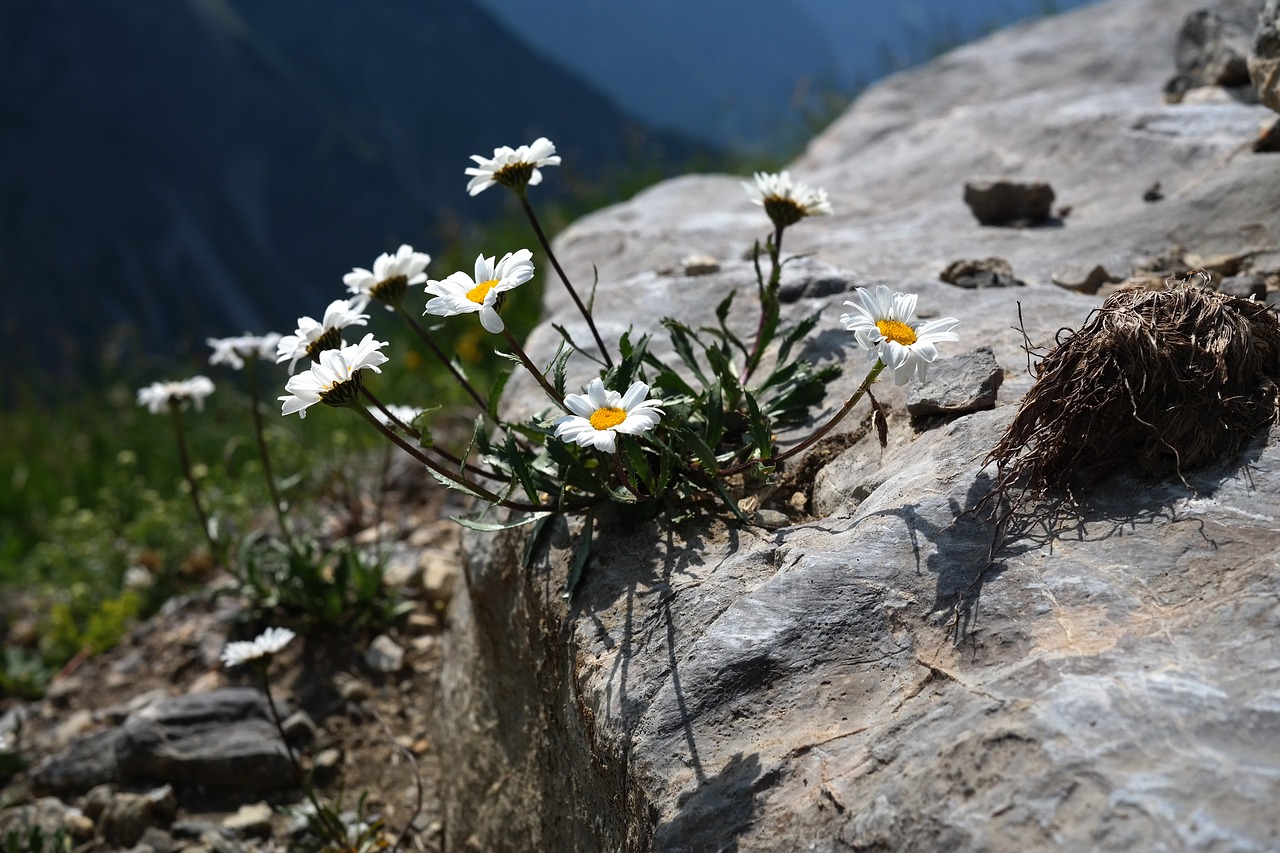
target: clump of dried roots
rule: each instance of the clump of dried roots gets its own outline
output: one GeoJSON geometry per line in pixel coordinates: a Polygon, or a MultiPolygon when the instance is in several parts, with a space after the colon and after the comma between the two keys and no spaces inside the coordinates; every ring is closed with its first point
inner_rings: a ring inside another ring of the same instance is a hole
{"type": "Polygon", "coordinates": [[[987,462],[996,462],[998,473],[995,492],[1006,506],[1021,507],[1051,498],[1073,503],[1106,476],[1127,467],[1152,476],[1175,475],[1202,463],[1234,457],[1262,427],[1275,419],[1280,375],[1280,324],[1268,305],[1222,294],[1198,285],[1182,283],[1161,291],[1123,290],[1111,295],[1077,332],[1060,331],[1056,346],[1037,366],[1038,379],[987,462]]]}

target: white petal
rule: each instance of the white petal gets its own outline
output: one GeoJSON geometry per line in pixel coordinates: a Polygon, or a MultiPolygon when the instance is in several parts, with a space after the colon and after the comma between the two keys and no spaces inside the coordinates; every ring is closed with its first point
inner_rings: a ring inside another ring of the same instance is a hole
{"type": "Polygon", "coordinates": [[[485,330],[491,333],[501,333],[505,328],[503,321],[497,311],[487,303],[479,308],[480,321],[485,330]]]}

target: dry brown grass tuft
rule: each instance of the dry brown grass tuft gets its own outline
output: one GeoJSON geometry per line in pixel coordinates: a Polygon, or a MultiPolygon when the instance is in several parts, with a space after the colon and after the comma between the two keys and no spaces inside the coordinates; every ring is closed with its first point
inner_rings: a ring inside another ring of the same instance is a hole
{"type": "Polygon", "coordinates": [[[1262,427],[1275,419],[1280,378],[1280,322],[1267,304],[1229,296],[1187,281],[1156,292],[1137,289],[1115,292],[1076,332],[1060,331],[1057,344],[1037,366],[1038,379],[988,460],[998,466],[996,493],[1020,508],[1047,498],[1075,500],[1108,475],[1128,467],[1153,476],[1177,474],[1202,463],[1234,457],[1262,427]]]}

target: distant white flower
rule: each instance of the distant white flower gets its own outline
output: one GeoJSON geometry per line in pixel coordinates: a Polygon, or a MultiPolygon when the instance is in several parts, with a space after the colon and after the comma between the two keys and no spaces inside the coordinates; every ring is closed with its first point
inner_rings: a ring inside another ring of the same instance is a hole
{"type": "Polygon", "coordinates": [[[472,177],[467,186],[468,193],[473,197],[496,183],[518,191],[541,182],[542,176],[538,167],[560,165],[561,157],[555,154],[555,145],[545,137],[540,137],[529,145],[523,145],[515,149],[505,146],[494,149],[493,158],[486,158],[479,155],[470,155],[478,166],[467,168],[464,173],[472,177]]]}
{"type": "Polygon", "coordinates": [[[276,362],[280,363],[289,360],[289,373],[294,371],[297,361],[304,357],[315,360],[322,351],[342,346],[341,330],[352,325],[366,325],[369,314],[363,313],[368,298],[354,297],[350,299],[333,300],[327,308],[320,322],[308,316],[298,318],[298,324],[294,334],[281,337],[276,347],[276,362]]]}
{"type": "Polygon", "coordinates": [[[360,389],[359,371],[367,368],[380,373],[380,365],[390,360],[378,350],[387,343],[374,340],[370,332],[357,344],[321,352],[319,361],[311,365],[308,370],[290,377],[286,384],[288,394],[277,398],[282,404],[282,415],[297,413],[305,419],[306,409],[318,402],[333,406],[351,405],[358,397],[360,389]]]}
{"type": "Polygon", "coordinates": [[[802,182],[792,180],[788,171],[777,173],[756,172],[754,176],[754,183],[742,182],[743,187],[753,203],[763,206],[777,227],[788,227],[806,216],[828,215],[833,212],[825,190],[812,187],[802,182]]]}
{"type": "Polygon", "coordinates": [[[214,383],[202,374],[182,381],[156,382],[137,391],[137,405],[145,405],[152,414],[159,413],[170,407],[171,402],[184,403],[188,401],[192,402],[198,411],[203,409],[203,402],[214,390],[214,383]]]}
{"type": "Polygon", "coordinates": [[[225,666],[230,667],[269,657],[281,651],[297,634],[287,628],[269,627],[259,636],[251,641],[234,641],[227,644],[220,658],[225,666]]]}
{"type": "Polygon", "coordinates": [[[525,248],[513,253],[509,253],[495,264],[493,257],[477,256],[474,269],[474,278],[463,272],[456,272],[441,281],[432,280],[427,283],[426,292],[435,296],[427,302],[425,313],[444,317],[467,313],[479,313],[482,326],[491,333],[501,333],[505,326],[497,311],[497,302],[502,294],[530,280],[535,272],[531,259],[532,253],[525,248]]]}
{"type": "Polygon", "coordinates": [[[856,294],[858,302],[846,301],[844,305],[852,307],[855,312],[842,314],[841,320],[849,331],[853,331],[859,345],[868,351],[869,361],[880,360],[893,371],[896,385],[904,385],[915,373],[924,382],[928,367],[937,357],[936,343],[958,341],[960,336],[951,331],[960,321],[949,317],[923,321],[914,317],[918,295],[891,291],[886,285],[878,285],[874,293],[864,288],[858,288],[856,294]]]}
{"type": "Polygon", "coordinates": [[[384,253],[375,260],[372,271],[356,267],[342,279],[350,292],[363,297],[367,301],[373,299],[384,303],[390,308],[397,306],[407,290],[408,286],[421,284],[427,280],[424,271],[431,259],[428,254],[414,251],[407,243],[400,246],[395,255],[384,253]]]}
{"type": "Polygon", "coordinates": [[[385,406],[387,413],[376,407],[370,410],[374,416],[380,423],[393,428],[398,425],[394,421],[410,426],[425,410],[425,408],[391,404],[385,406]]]}
{"type": "Polygon", "coordinates": [[[565,396],[565,405],[573,414],[561,417],[555,422],[555,436],[566,442],[585,447],[592,446],[609,453],[616,451],[616,433],[640,435],[654,428],[662,417],[661,401],[647,399],[649,385],[639,381],[632,383],[624,395],[605,388],[602,380],[598,377],[589,382],[585,394],[570,394],[565,396]]]}
{"type": "Polygon", "coordinates": [[[205,343],[214,350],[209,359],[211,365],[225,364],[237,370],[243,369],[246,359],[270,358],[274,356],[281,336],[276,333],[258,336],[247,334],[241,336],[222,338],[207,338],[205,343]]]}

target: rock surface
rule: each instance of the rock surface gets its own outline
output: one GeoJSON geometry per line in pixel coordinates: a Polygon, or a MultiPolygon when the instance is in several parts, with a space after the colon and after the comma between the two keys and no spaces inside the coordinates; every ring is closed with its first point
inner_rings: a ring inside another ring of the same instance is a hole
{"type": "MultiPolygon", "coordinates": [[[[1022,851],[1036,849],[1269,851],[1280,837],[1280,612],[1275,591],[1280,505],[1280,431],[1262,435],[1243,457],[1156,483],[1119,475],[1082,507],[1078,522],[1046,532],[1034,513],[1015,515],[993,563],[999,529],[974,509],[993,482],[982,462],[1030,384],[1024,347],[1048,348],[1061,328],[1078,326],[1100,299],[1051,285],[1053,271],[1075,263],[1102,267],[1118,281],[1152,270],[1152,257],[1261,257],[1277,250],[1280,172],[1268,156],[1243,153],[1268,110],[1257,105],[1163,103],[1179,23],[1198,5],[1187,0],[1117,0],[1003,32],[870,89],[790,167],[795,176],[829,190],[836,212],[788,230],[787,251],[813,256],[784,272],[792,317],[823,313],[808,354],[850,366],[827,400],[843,400],[867,369],[837,320],[847,290],[880,282],[918,294],[922,310],[961,319],[962,342],[944,356],[985,345],[1007,377],[990,409],[917,433],[910,425],[903,388],[876,392],[889,410],[888,446],[882,450],[859,413],[811,452],[821,461],[789,516],[775,531],[712,520],[628,527],[598,518],[595,551],[573,601],[561,597],[580,526],[561,520],[525,570],[523,530],[467,536],[467,571],[449,609],[442,702],[449,849],[1022,851]],[[981,228],[960,200],[960,186],[972,174],[1033,175],[1051,182],[1074,212],[1056,228],[981,228]],[[1005,257],[1028,286],[963,290],[935,278],[955,257],[1005,257]],[[1149,205],[1141,194],[1159,179],[1167,198],[1149,205]]],[[[654,327],[663,313],[702,323],[725,294],[753,282],[749,261],[728,261],[696,281],[663,273],[693,253],[740,260],[768,225],[730,176],[684,176],[578,222],[559,238],[560,259],[575,282],[601,272],[596,304],[606,335],[654,327]]],[[[549,318],[586,339],[566,294],[548,288],[549,318]]],[[[534,358],[548,358],[558,337],[545,325],[528,342],[534,358]]],[[[531,387],[512,382],[513,411],[537,407],[531,387]]]]}
{"type": "Polygon", "coordinates": [[[1248,60],[1248,67],[1253,84],[1261,101],[1273,110],[1280,113],[1280,0],[1266,0],[1259,18],[1252,51],[1248,60]]]}

